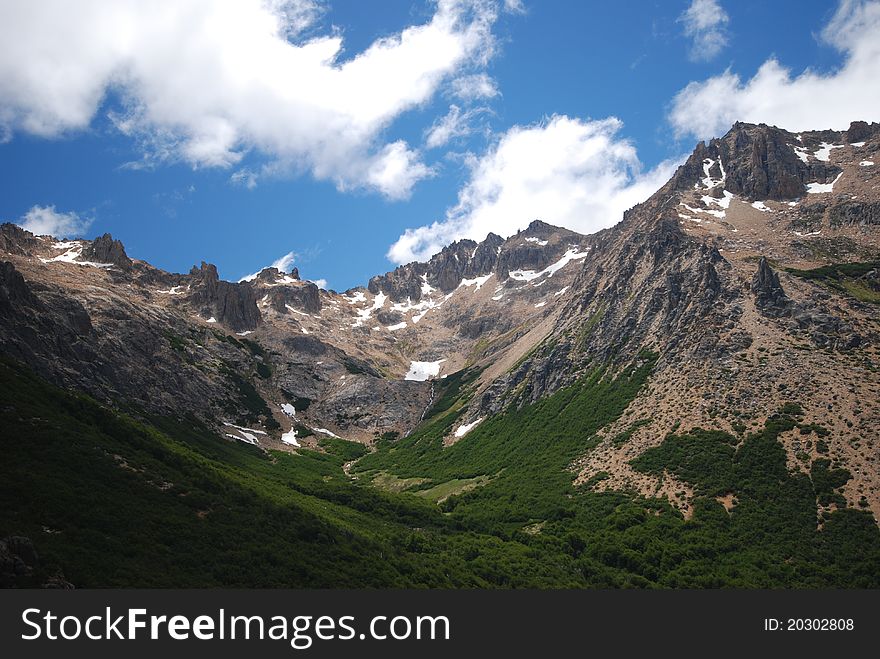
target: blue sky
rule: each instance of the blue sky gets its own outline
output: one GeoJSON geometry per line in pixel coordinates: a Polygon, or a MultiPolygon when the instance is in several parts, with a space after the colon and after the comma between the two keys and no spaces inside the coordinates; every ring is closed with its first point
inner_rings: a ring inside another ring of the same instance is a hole
{"type": "Polygon", "coordinates": [[[590,232],[617,222],[623,209],[650,195],[700,139],[722,134],[735,119],[773,123],[790,129],[845,128],[852,119],[879,120],[880,9],[877,2],[707,0],[595,2],[469,0],[289,1],[223,3],[171,3],[160,18],[139,15],[146,3],[84,0],[73,11],[62,2],[0,0],[0,135],[1,219],[41,227],[57,225],[90,237],[109,231],[124,241],[129,254],[171,271],[185,271],[202,260],[215,262],[224,278],[235,280],[293,252],[302,275],[342,291],[459,237],[483,238],[489,229],[507,236],[536,218],[590,232]]]}

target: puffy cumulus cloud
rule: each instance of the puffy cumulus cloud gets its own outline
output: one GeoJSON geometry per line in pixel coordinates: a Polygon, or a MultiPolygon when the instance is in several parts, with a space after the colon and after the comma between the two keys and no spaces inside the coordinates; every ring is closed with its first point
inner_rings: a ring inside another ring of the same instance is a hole
{"type": "MultiPolygon", "coordinates": [[[[317,178],[334,181],[341,189],[372,188],[391,198],[405,197],[418,180],[431,174],[417,152],[402,142],[383,143],[383,133],[398,116],[429,101],[444,83],[462,75],[476,74],[494,53],[493,26],[502,7],[497,0],[437,0],[431,19],[378,40],[356,55],[343,60],[343,40],[338,32],[304,38],[316,31],[320,5],[311,0],[154,0],[101,0],[13,2],[0,2],[0,129],[7,138],[17,131],[51,137],[88,127],[110,91],[122,99],[123,109],[112,115],[115,125],[144,149],[144,159],[131,166],[149,166],[168,160],[182,160],[196,167],[233,167],[251,150],[270,162],[269,172],[309,172],[317,178]]],[[[241,179],[246,185],[266,172],[258,168],[241,179]]]]}
{"type": "Polygon", "coordinates": [[[59,212],[54,205],[46,206],[35,205],[24,214],[16,223],[26,230],[36,235],[49,235],[62,238],[82,236],[93,222],[93,218],[85,218],[73,212],[59,212]]]}
{"type": "Polygon", "coordinates": [[[446,218],[430,225],[408,230],[389,248],[388,257],[397,264],[426,259],[450,242],[464,237],[482,241],[490,231],[506,236],[526,227],[534,218],[584,233],[591,233],[618,223],[626,209],[646,199],[670,177],[677,163],[667,162],[644,174],[635,147],[628,141],[617,136],[622,124],[616,117],[593,121],[556,115],[538,125],[514,127],[508,130],[484,156],[472,160],[469,180],[459,193],[458,204],[447,211],[446,218]]]}
{"type": "Polygon", "coordinates": [[[768,59],[752,78],[745,82],[730,70],[701,82],[692,82],[677,94],[672,103],[669,119],[678,136],[690,135],[702,139],[720,135],[738,120],[755,123],[763,122],[795,131],[815,129],[845,129],[852,120],[880,120],[880,20],[880,1],[844,0],[820,35],[822,39],[842,52],[845,60],[837,70],[824,74],[809,70],[795,76],[775,59],[768,59]]]}
{"type": "Polygon", "coordinates": [[[689,55],[692,60],[699,61],[708,61],[717,56],[728,44],[726,25],[729,21],[729,16],[716,0],[692,0],[690,6],[679,16],[678,21],[682,23],[685,35],[692,41],[689,55]]]}

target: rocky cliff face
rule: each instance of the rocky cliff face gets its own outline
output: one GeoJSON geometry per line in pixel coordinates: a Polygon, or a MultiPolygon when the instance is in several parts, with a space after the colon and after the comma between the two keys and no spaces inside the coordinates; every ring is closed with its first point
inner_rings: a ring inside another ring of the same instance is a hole
{"type": "MultiPolygon", "coordinates": [[[[43,376],[108,400],[156,413],[193,413],[215,424],[228,438],[291,451],[333,434],[370,443],[383,433],[411,431],[435,402],[444,377],[466,370],[470,378],[461,395],[461,427],[545,396],[598,369],[617,374],[650,359],[657,362],[647,388],[618,422],[605,430],[599,447],[574,465],[585,483],[599,472],[608,473],[607,486],[653,493],[661,485],[629,468],[629,460],[676,428],[713,427],[734,431],[745,421],[759,423],[794,396],[804,405],[806,419],[828,426],[828,455],[857,473],[845,494],[852,502],[864,497],[880,513],[880,486],[871,456],[880,427],[878,397],[877,320],[880,196],[874,163],[880,156],[880,125],[855,122],[848,131],[789,132],[769,126],[736,124],[727,135],[698,146],[669,182],[612,228],[588,237],[538,221],[507,239],[490,233],[483,241],[460,240],[425,262],[404,265],[341,295],[269,267],[245,283],[222,282],[215,267],[204,262],[187,274],[167,273],[128,257],[121,243],[107,234],[93,241],[58,241],[6,225],[0,228],[0,346],[4,354],[29,364],[43,376]],[[611,441],[635,425],[628,443],[611,441]]],[[[792,469],[802,468],[803,444],[786,443],[792,469]]],[[[668,497],[687,512],[685,489],[667,483],[668,497]]],[[[448,443],[461,439],[450,427],[448,443]]]]}

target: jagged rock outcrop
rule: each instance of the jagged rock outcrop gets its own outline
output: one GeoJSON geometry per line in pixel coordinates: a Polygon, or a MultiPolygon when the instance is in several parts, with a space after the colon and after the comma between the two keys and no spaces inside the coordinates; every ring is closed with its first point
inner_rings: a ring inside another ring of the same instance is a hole
{"type": "MultiPolygon", "coordinates": [[[[805,138],[781,129],[762,124],[754,125],[737,122],[724,137],[711,140],[708,144],[701,142],[673,178],[676,189],[700,187],[723,189],[749,200],[787,200],[798,199],[806,194],[806,184],[811,182],[828,183],[833,181],[842,170],[836,165],[813,158],[806,162],[798,155],[797,149],[818,149],[822,139],[814,134],[805,138]]],[[[831,141],[841,134],[828,135],[831,141]]]]}
{"type": "Polygon", "coordinates": [[[303,282],[299,285],[275,286],[267,291],[270,305],[278,312],[283,314],[288,312],[288,307],[308,313],[318,313],[321,309],[320,291],[313,282],[303,282]]]}
{"type": "Polygon", "coordinates": [[[751,290],[755,297],[755,306],[766,315],[773,317],[780,317],[791,313],[792,307],[792,302],[784,292],[777,274],[772,268],[766,258],[762,256],[759,261],[757,269],[751,283],[751,290]]]}
{"type": "Polygon", "coordinates": [[[494,233],[489,233],[484,241],[478,243],[468,239],[457,241],[447,246],[425,263],[416,262],[399,267],[393,271],[370,278],[367,290],[374,295],[381,292],[396,302],[404,301],[419,302],[426,287],[436,288],[445,294],[455,290],[464,280],[496,274],[500,282],[507,279],[511,271],[522,270],[542,270],[560,259],[567,250],[582,243],[585,236],[535,219],[527,228],[506,240],[494,233]]]}
{"type": "Polygon", "coordinates": [[[233,283],[220,280],[216,267],[203,261],[199,268],[193,267],[189,277],[191,292],[186,300],[207,319],[213,317],[216,321],[225,325],[236,331],[253,330],[261,324],[262,318],[256,304],[256,297],[250,284],[246,282],[233,283]]]}
{"type": "Polygon", "coordinates": [[[11,223],[3,223],[0,227],[0,252],[4,252],[8,254],[25,255],[31,254],[39,245],[41,241],[36,236],[16,225],[11,223]]]}
{"type": "Polygon", "coordinates": [[[86,244],[82,251],[82,256],[83,260],[101,263],[110,263],[125,271],[132,269],[132,260],[127,256],[122,242],[118,240],[114,240],[110,233],[106,233],[86,244]]]}

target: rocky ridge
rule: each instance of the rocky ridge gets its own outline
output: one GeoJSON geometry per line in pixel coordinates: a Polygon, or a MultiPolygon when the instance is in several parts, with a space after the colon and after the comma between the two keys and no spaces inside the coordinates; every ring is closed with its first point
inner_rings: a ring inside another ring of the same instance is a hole
{"type": "MultiPolygon", "coordinates": [[[[433,402],[438,381],[465,368],[477,375],[450,444],[488,416],[544,397],[597,367],[619,372],[655,354],[658,363],[646,389],[617,423],[604,430],[601,446],[572,465],[586,483],[601,471],[610,476],[595,486],[663,493],[687,513],[688,487],[635,473],[627,462],[677,427],[715,427],[730,431],[761,422],[792,398],[803,404],[806,421],[828,427],[826,454],[854,471],[845,493],[850,502],[864,501],[880,516],[875,443],[880,427],[876,305],[877,269],[861,271],[840,283],[802,274],[831,264],[877,261],[880,188],[873,164],[880,155],[880,125],[856,122],[846,131],[789,132],[773,127],[738,123],[723,137],[698,146],[669,182],[610,229],[587,237],[537,221],[507,240],[490,233],[484,241],[460,240],[425,262],[405,265],[340,294],[301,280],[298,273],[267,268],[245,283],[222,282],[215,266],[203,262],[186,274],[169,274],[126,255],[122,244],[107,234],[93,241],[63,241],[33,235],[9,224],[0,228],[0,345],[5,354],[25,362],[52,381],[152,413],[193,414],[218,425],[230,439],[291,450],[332,434],[369,443],[384,432],[409,433],[433,402]],[[611,441],[635,424],[626,444],[611,441]]],[[[791,469],[805,469],[802,456],[819,456],[817,438],[786,437],[791,469]]]]}

